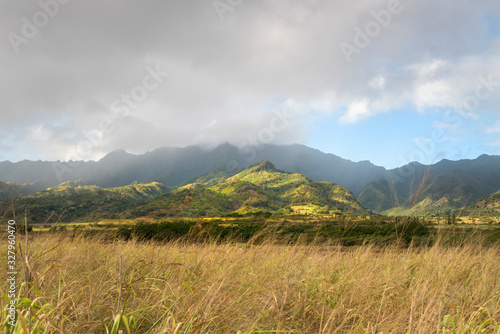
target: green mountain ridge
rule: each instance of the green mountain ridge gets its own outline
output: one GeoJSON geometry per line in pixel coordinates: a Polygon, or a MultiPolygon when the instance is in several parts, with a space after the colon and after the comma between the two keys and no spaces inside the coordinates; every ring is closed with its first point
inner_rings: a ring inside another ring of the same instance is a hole
{"type": "Polygon", "coordinates": [[[4,182],[0,181],[0,199],[4,200],[18,197],[23,195],[24,194],[22,190],[23,188],[22,186],[11,182],[4,182]]]}
{"type": "Polygon", "coordinates": [[[93,184],[103,187],[118,187],[127,185],[136,180],[140,183],[160,182],[168,186],[176,187],[187,184],[192,179],[215,170],[225,171],[231,174],[259,161],[270,161],[280,169],[303,174],[317,181],[335,182],[358,194],[369,182],[383,178],[386,172],[385,168],[366,162],[355,162],[299,144],[285,145],[262,145],[257,148],[251,147],[239,147],[225,143],[211,149],[202,146],[174,147],[164,147],[139,155],[130,154],[122,150],[111,152],[98,161],[81,161],[74,163],[55,161],[22,161],[18,162],[0,161],[0,180],[14,182],[19,184],[41,182],[47,187],[54,187],[65,181],[83,180],[87,184],[93,184]]]}
{"type": "Polygon", "coordinates": [[[496,217],[500,216],[500,191],[493,194],[483,198],[475,202],[462,210],[462,214],[472,216],[487,216],[491,217],[495,216],[496,217]]]}
{"type": "Polygon", "coordinates": [[[200,176],[193,182],[169,192],[170,188],[158,182],[143,184],[134,183],[125,187],[103,188],[93,185],[86,185],[81,181],[66,181],[58,186],[13,200],[0,202],[0,209],[6,213],[7,218],[13,218],[15,214],[27,212],[30,223],[59,222],[72,222],[111,218],[156,217],[188,217],[219,216],[234,213],[246,213],[265,212],[287,214],[296,212],[303,213],[350,213],[354,215],[367,215],[371,213],[357,203],[353,194],[344,187],[324,181],[316,182],[302,175],[278,170],[271,162],[263,161],[251,165],[234,176],[225,171],[214,171],[200,176]]]}
{"type": "MultiPolygon", "coordinates": [[[[197,182],[185,186],[154,199],[132,210],[134,215],[145,215],[157,217],[174,216],[219,216],[233,212],[242,213],[265,211],[285,214],[294,212],[297,206],[303,206],[306,212],[317,213],[343,212],[358,215],[369,215],[370,213],[356,202],[355,198],[351,192],[345,188],[329,182],[315,182],[302,175],[278,170],[269,161],[263,161],[251,165],[241,172],[228,178],[218,178],[218,183],[214,185],[204,176],[197,182]]],[[[220,175],[216,173],[212,175],[220,175]]]]}
{"type": "Polygon", "coordinates": [[[34,183],[22,185],[11,182],[6,182],[0,181],[0,201],[12,199],[17,198],[31,194],[42,190],[46,188],[45,184],[39,183],[34,183]]]}
{"type": "Polygon", "coordinates": [[[64,181],[82,180],[81,185],[94,184],[102,188],[119,187],[131,184],[135,180],[142,184],[159,182],[173,189],[183,186],[209,188],[221,183],[242,171],[252,163],[259,161],[269,161],[279,169],[303,175],[316,182],[327,181],[345,187],[354,193],[365,208],[377,213],[396,211],[421,215],[437,214],[455,210],[500,190],[500,156],[483,155],[475,159],[444,160],[429,166],[413,162],[398,168],[389,170],[366,161],[355,162],[302,145],[262,145],[258,147],[237,147],[227,143],[212,148],[198,146],[161,148],[139,155],[130,154],[122,150],[110,153],[98,161],[79,162],[74,164],[57,161],[40,161],[0,162],[0,185],[0,201],[28,195],[52,187],[56,187],[64,181]]]}
{"type": "Polygon", "coordinates": [[[443,161],[433,166],[427,166],[415,163],[408,165],[412,168],[408,173],[368,184],[358,197],[359,203],[349,190],[335,183],[314,180],[308,176],[278,169],[270,161],[262,161],[249,165],[244,169],[224,170],[214,170],[193,178],[177,187],[168,187],[161,183],[133,183],[126,186],[111,188],[102,188],[82,180],[74,180],[63,182],[58,186],[34,193],[40,184],[19,185],[11,182],[0,182],[0,208],[6,212],[12,211],[11,200],[15,202],[14,209],[17,214],[28,210],[32,222],[45,222],[49,217],[65,222],[85,219],[137,217],[141,216],[168,217],[218,216],[234,213],[271,212],[280,214],[301,213],[351,213],[357,215],[367,215],[373,212],[386,215],[413,216],[447,215],[452,213],[477,215],[486,213],[497,214],[495,193],[500,189],[500,171],[494,164],[498,157],[483,156],[477,159],[456,162],[443,161]]]}
{"type": "MultiPolygon", "coordinates": [[[[488,195],[500,190],[500,170],[496,169],[494,165],[481,164],[481,159],[473,162],[469,161],[455,163],[459,168],[451,169],[443,172],[444,167],[439,164],[434,166],[413,165],[414,170],[405,178],[390,178],[368,184],[359,197],[360,203],[367,208],[382,214],[393,215],[415,215],[426,216],[435,214],[442,215],[461,209],[488,195]]],[[[443,164],[450,165],[451,163],[444,160],[443,164]]]]}
{"type": "Polygon", "coordinates": [[[23,214],[26,210],[30,223],[43,223],[49,220],[52,221],[71,222],[91,218],[117,218],[135,204],[157,196],[168,191],[167,187],[157,182],[146,184],[132,184],[124,187],[108,188],[102,188],[90,185],[82,185],[78,182],[64,182],[59,187],[51,188],[13,200],[0,202],[0,209],[8,219],[14,218],[16,214],[23,214]]]}

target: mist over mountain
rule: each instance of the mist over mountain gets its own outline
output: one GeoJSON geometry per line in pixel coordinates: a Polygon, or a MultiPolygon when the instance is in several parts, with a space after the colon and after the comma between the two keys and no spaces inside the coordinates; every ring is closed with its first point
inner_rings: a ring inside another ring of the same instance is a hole
{"type": "Polygon", "coordinates": [[[317,181],[334,182],[349,189],[355,193],[360,192],[368,183],[382,178],[386,172],[385,168],[376,166],[368,162],[354,162],[301,145],[263,145],[259,147],[248,147],[240,149],[229,144],[223,144],[210,151],[198,146],[191,146],[184,148],[162,148],[140,155],[135,155],[122,151],[114,151],[98,161],[65,163],[40,161],[0,162],[0,180],[19,184],[41,182],[47,187],[56,186],[63,182],[80,180],[85,184],[103,187],[115,187],[124,186],[136,181],[141,183],[160,182],[168,186],[180,186],[201,175],[215,170],[225,171],[233,174],[256,162],[266,160],[272,162],[277,168],[291,172],[300,173],[317,181]]]}
{"type": "Polygon", "coordinates": [[[133,216],[147,216],[156,218],[167,217],[185,217],[218,216],[231,213],[246,214],[250,212],[268,212],[284,214],[296,213],[349,214],[365,216],[371,214],[359,204],[351,192],[347,189],[334,183],[326,182],[314,182],[309,178],[297,173],[286,172],[278,169],[271,163],[267,161],[261,161],[249,166],[241,172],[231,177],[212,173],[203,176],[192,183],[157,197],[143,205],[130,210],[133,216]],[[210,182],[210,176],[215,177],[215,182],[210,182]]]}
{"type": "Polygon", "coordinates": [[[359,197],[359,201],[366,207],[374,211],[389,214],[408,214],[412,215],[433,214],[446,214],[452,210],[461,208],[469,205],[481,198],[500,190],[500,156],[494,156],[482,155],[476,159],[455,161],[443,160],[436,164],[430,166],[414,163],[388,171],[385,178],[368,184],[359,197]]]}
{"type": "MultiPolygon", "coordinates": [[[[237,147],[226,143],[210,150],[199,146],[191,146],[183,148],[165,147],[140,155],[133,155],[122,150],[109,153],[99,161],[79,162],[40,161],[0,162],[0,200],[29,194],[55,186],[67,181],[78,181],[83,185],[95,185],[101,187],[122,187],[135,182],[143,183],[158,182],[172,189],[194,182],[202,175],[218,173],[220,177],[229,177],[240,172],[250,165],[260,161],[269,161],[280,170],[301,174],[316,182],[322,181],[333,182],[350,190],[364,207],[375,212],[390,214],[423,214],[444,213],[467,206],[482,198],[500,190],[500,156],[482,155],[476,159],[455,161],[443,160],[436,164],[429,166],[414,162],[399,168],[389,170],[366,161],[355,162],[302,145],[263,145],[255,147],[237,147]]],[[[213,183],[215,179],[211,176],[206,179],[213,183]]]]}
{"type": "Polygon", "coordinates": [[[67,181],[56,187],[41,191],[10,201],[0,201],[0,210],[8,218],[15,218],[16,214],[25,213],[32,223],[59,222],[76,222],[88,220],[148,217],[152,218],[175,217],[215,217],[231,214],[269,214],[273,213],[286,214],[296,213],[301,214],[349,214],[366,216],[372,214],[359,204],[353,194],[347,189],[334,183],[326,182],[315,182],[304,175],[277,170],[270,162],[262,161],[249,166],[238,174],[232,175],[225,172],[213,172],[203,175],[194,182],[175,189],[169,189],[163,184],[156,182],[145,184],[134,183],[123,187],[104,188],[96,186],[83,185],[79,182],[67,181]]]}

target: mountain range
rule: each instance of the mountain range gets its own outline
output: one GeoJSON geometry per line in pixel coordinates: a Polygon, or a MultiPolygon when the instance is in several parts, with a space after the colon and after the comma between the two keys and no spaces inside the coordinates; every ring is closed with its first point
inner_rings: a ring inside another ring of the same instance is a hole
{"type": "Polygon", "coordinates": [[[162,148],[140,155],[135,155],[122,151],[112,152],[99,161],[77,162],[43,161],[0,162],[0,200],[28,195],[69,181],[78,183],[82,186],[95,186],[103,188],[123,187],[135,183],[160,183],[170,190],[181,188],[188,184],[196,184],[207,189],[237,174],[256,162],[270,161],[277,170],[300,174],[314,182],[331,182],[348,189],[355,195],[362,206],[376,213],[421,215],[446,214],[469,205],[500,190],[500,156],[482,155],[476,159],[455,161],[443,160],[433,165],[423,165],[415,162],[398,168],[389,170],[366,161],[355,162],[302,145],[263,145],[256,147],[239,148],[226,143],[212,149],[195,146],[183,148],[162,148]]]}
{"type": "Polygon", "coordinates": [[[423,165],[414,163],[392,170],[388,171],[385,178],[368,184],[359,196],[359,202],[371,210],[385,214],[404,215],[416,215],[449,214],[452,210],[456,210],[470,205],[481,198],[500,190],[500,157],[483,155],[476,159],[455,161],[443,160],[434,165],[423,165]]]}
{"type": "Polygon", "coordinates": [[[302,174],[317,181],[335,182],[358,194],[368,183],[382,178],[386,171],[383,167],[376,166],[367,161],[354,162],[301,145],[264,145],[251,149],[241,149],[226,143],[211,150],[196,146],[181,148],[162,148],[140,155],[134,155],[121,150],[112,152],[98,161],[79,162],[41,161],[0,162],[0,181],[35,185],[39,188],[56,186],[63,182],[79,180],[85,184],[103,187],[118,187],[127,185],[135,181],[140,183],[159,182],[172,187],[183,185],[203,174],[216,170],[223,170],[229,173],[235,173],[256,162],[263,161],[270,161],[279,169],[302,174]]]}
{"type": "Polygon", "coordinates": [[[490,216],[488,217],[496,216],[500,216],[500,191],[485,197],[477,201],[464,209],[462,212],[463,215],[476,216],[490,216]]]}
{"type": "Polygon", "coordinates": [[[278,170],[271,162],[263,161],[251,165],[241,172],[233,176],[225,175],[205,175],[194,182],[169,193],[162,195],[135,209],[135,214],[141,216],[145,215],[158,217],[167,216],[217,216],[233,213],[244,214],[259,211],[286,214],[292,213],[311,214],[337,214],[341,213],[365,216],[371,214],[359,204],[353,194],[347,189],[334,183],[324,181],[316,182],[300,174],[278,170]]]}
{"type": "Polygon", "coordinates": [[[251,165],[239,173],[232,176],[226,172],[212,172],[202,176],[192,183],[171,191],[161,183],[133,184],[124,187],[102,188],[95,186],[82,185],[77,182],[68,181],[58,186],[13,200],[0,202],[0,209],[9,219],[25,212],[31,223],[90,221],[97,219],[151,217],[155,218],[170,217],[210,217],[234,214],[238,215],[262,213],[299,214],[348,214],[365,216],[372,214],[359,204],[353,194],[344,187],[324,181],[316,182],[302,175],[278,170],[271,162],[263,161],[251,165]]]}
{"type": "Polygon", "coordinates": [[[0,210],[5,218],[14,219],[18,216],[22,216],[26,213],[30,223],[61,222],[72,222],[82,220],[113,218],[119,218],[125,212],[135,205],[162,194],[169,190],[161,183],[137,184],[132,184],[124,187],[104,188],[82,185],[77,182],[66,181],[59,186],[18,198],[12,201],[8,200],[0,202],[0,210]]]}

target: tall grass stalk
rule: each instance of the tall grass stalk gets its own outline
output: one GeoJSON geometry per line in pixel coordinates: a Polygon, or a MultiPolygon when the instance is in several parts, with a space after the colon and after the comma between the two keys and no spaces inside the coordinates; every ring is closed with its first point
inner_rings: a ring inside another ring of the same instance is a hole
{"type": "MultiPolygon", "coordinates": [[[[436,243],[431,247],[411,247],[366,245],[351,247],[306,244],[280,245],[271,242],[261,242],[257,245],[219,242],[193,243],[174,241],[165,244],[130,241],[107,242],[103,240],[78,237],[64,240],[60,235],[44,234],[30,238],[31,299],[26,298],[27,285],[20,290],[18,330],[10,333],[20,333],[32,322],[31,333],[189,333],[450,333],[497,333],[500,329],[500,249],[496,247],[479,247],[472,241],[456,247],[436,243]],[[121,293],[121,284],[127,282],[126,293],[121,293]]],[[[6,329],[4,311],[0,323],[0,332],[6,329]]],[[[5,310],[8,300],[3,298],[0,306],[5,310]]],[[[0,278],[5,281],[5,270],[0,278]]],[[[3,248],[0,256],[5,256],[3,248]]]]}

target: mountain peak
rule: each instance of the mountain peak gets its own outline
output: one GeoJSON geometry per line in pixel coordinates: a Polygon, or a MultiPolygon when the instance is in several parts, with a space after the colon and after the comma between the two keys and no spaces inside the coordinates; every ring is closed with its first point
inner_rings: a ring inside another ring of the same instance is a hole
{"type": "Polygon", "coordinates": [[[80,179],[72,181],[66,181],[57,186],[60,187],[68,187],[75,188],[79,186],[83,186],[86,184],[80,179]]]}
{"type": "Polygon", "coordinates": [[[250,170],[251,170],[254,172],[266,171],[271,172],[278,172],[278,171],[274,165],[271,162],[267,161],[261,161],[250,165],[245,169],[250,170]]]}
{"type": "Polygon", "coordinates": [[[104,156],[100,161],[111,161],[124,159],[136,156],[127,152],[123,149],[119,149],[111,152],[104,156]]]}

